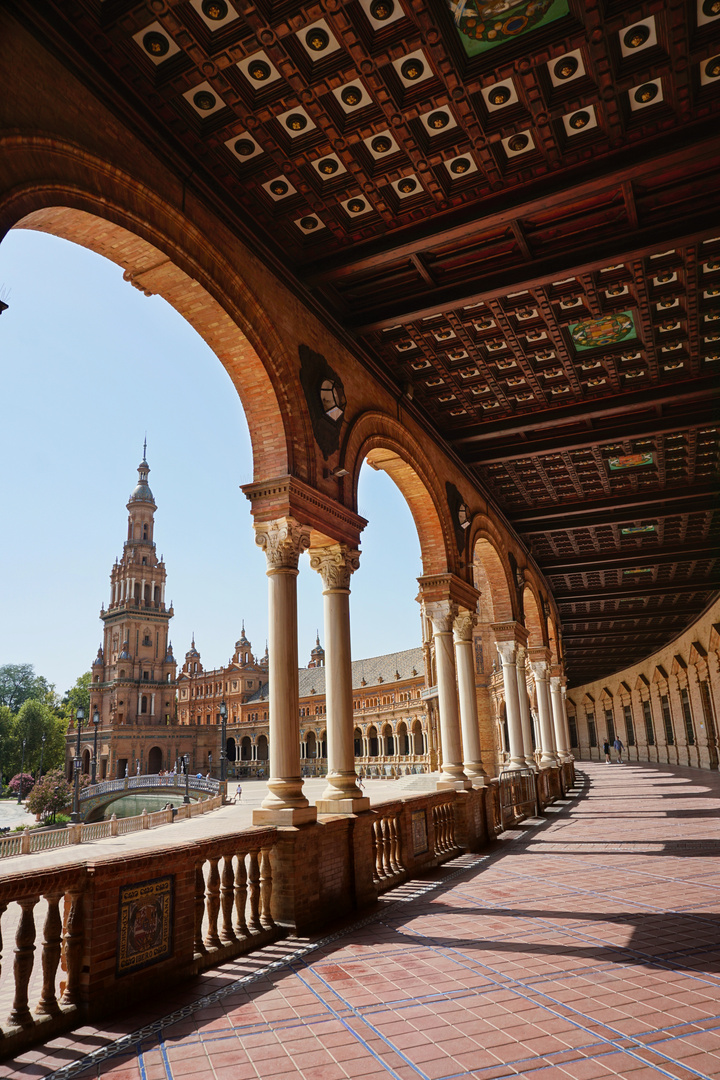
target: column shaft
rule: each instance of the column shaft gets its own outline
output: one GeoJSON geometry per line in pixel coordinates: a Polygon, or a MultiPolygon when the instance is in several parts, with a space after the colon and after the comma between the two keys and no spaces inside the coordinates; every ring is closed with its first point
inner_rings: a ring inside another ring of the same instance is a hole
{"type": "Polygon", "coordinates": [[[438,785],[439,789],[471,787],[471,783],[464,772],[459,717],[452,624],[458,609],[449,601],[436,601],[426,605],[426,611],[432,622],[437,679],[442,769],[438,785]]]}
{"type": "Polygon", "coordinates": [[[475,618],[472,613],[463,611],[454,621],[454,638],[461,726],[464,755],[465,774],[475,781],[484,780],[486,776],[482,763],[482,756],[479,730],[475,681],[472,634],[475,618]]]}
{"type": "Polygon", "coordinates": [[[557,750],[561,762],[568,759],[569,747],[566,738],[560,677],[554,676],[550,680],[550,691],[554,731],[557,750]]]}
{"type": "Polygon", "coordinates": [[[518,649],[516,664],[518,690],[524,753],[526,763],[529,768],[537,769],[534,753],[532,737],[532,721],[530,713],[530,704],[527,689],[525,659],[525,649],[518,649]]]}
{"type": "Polygon", "coordinates": [[[516,647],[514,642],[497,642],[496,646],[501,659],[502,667],[508,730],[510,744],[509,748],[510,758],[509,769],[526,768],[518,686],[516,659],[516,647]]]}
{"type": "Polygon", "coordinates": [[[549,691],[547,671],[547,663],[543,661],[533,661],[531,665],[535,678],[538,704],[539,723],[541,736],[542,752],[540,764],[541,768],[557,766],[557,756],[555,750],[555,744],[549,696],[549,691]]]}

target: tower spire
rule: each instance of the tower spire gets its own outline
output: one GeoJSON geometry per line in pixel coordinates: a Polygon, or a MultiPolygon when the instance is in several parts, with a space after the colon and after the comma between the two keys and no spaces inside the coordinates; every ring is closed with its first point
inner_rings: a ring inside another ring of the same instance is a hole
{"type": "Polygon", "coordinates": [[[145,436],[143,446],[143,460],[145,463],[146,459],[147,437],[146,433],[145,432],[145,436]]]}

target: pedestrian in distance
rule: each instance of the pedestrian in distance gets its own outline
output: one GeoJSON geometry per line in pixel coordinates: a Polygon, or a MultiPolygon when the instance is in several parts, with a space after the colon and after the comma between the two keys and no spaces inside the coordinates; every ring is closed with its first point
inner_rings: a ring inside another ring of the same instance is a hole
{"type": "Polygon", "coordinates": [[[238,783],[236,788],[235,801],[236,803],[241,801],[242,792],[242,788],[240,783],[238,783]]]}
{"type": "Polygon", "coordinates": [[[616,736],[613,745],[615,750],[617,754],[617,763],[622,764],[622,753],[624,749],[624,746],[619,737],[620,736],[616,736]]]}
{"type": "Polygon", "coordinates": [[[605,754],[605,763],[611,763],[610,750],[610,744],[608,739],[606,739],[603,744],[603,751],[605,754]]]}

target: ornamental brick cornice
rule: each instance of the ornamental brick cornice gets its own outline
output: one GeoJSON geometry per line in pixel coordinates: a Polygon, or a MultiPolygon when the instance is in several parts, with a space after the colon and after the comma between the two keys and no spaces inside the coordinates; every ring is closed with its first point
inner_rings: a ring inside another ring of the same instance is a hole
{"type": "Polygon", "coordinates": [[[496,643],[507,642],[512,642],[519,646],[527,646],[528,633],[525,627],[520,623],[514,620],[501,623],[493,623],[491,628],[494,634],[496,643]]]}
{"type": "Polygon", "coordinates": [[[283,476],[274,479],[243,485],[241,489],[250,502],[252,514],[257,524],[289,516],[304,525],[310,526],[314,532],[313,547],[335,542],[347,544],[350,548],[358,548],[360,541],[360,536],[368,521],[328,496],[295,477],[283,476]]]}
{"type": "Polygon", "coordinates": [[[468,611],[474,613],[477,609],[480,592],[463,579],[452,573],[425,575],[417,578],[420,589],[420,593],[418,599],[427,604],[435,602],[447,600],[468,611]]]}

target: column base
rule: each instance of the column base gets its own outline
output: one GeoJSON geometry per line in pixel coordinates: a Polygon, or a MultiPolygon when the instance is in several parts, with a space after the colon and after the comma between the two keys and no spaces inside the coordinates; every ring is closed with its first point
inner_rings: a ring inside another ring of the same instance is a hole
{"type": "Polygon", "coordinates": [[[470,790],[473,786],[473,782],[469,778],[461,779],[449,778],[440,778],[436,783],[436,791],[453,790],[470,790]]]}
{"type": "Polygon", "coordinates": [[[319,814],[357,814],[370,810],[370,802],[369,797],[362,796],[358,798],[327,799],[323,798],[316,800],[315,808],[319,814]]]}
{"type": "Polygon", "coordinates": [[[470,779],[472,787],[484,787],[488,785],[489,781],[486,773],[481,764],[476,762],[464,762],[464,769],[466,776],[470,779]]]}
{"type": "Polygon", "coordinates": [[[303,807],[280,807],[269,809],[258,808],[253,810],[252,817],[253,825],[297,826],[310,823],[314,823],[317,819],[317,807],[308,805],[303,807]]]}

